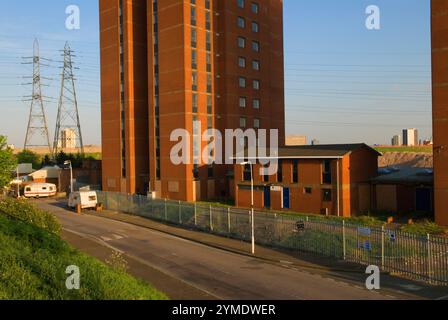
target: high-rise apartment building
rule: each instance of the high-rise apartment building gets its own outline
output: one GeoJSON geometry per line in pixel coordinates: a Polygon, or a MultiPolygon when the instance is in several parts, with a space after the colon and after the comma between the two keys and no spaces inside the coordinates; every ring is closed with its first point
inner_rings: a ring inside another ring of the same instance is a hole
{"type": "Polygon", "coordinates": [[[419,141],[418,130],[413,128],[411,129],[404,129],[403,132],[403,145],[406,146],[415,146],[419,145],[419,141]]]}
{"type": "Polygon", "coordinates": [[[402,145],[401,138],[401,136],[397,135],[393,136],[393,137],[391,141],[392,146],[396,146],[394,147],[400,146],[402,145]]]}
{"type": "Polygon", "coordinates": [[[432,0],[431,5],[432,29],[432,60],[433,90],[433,128],[434,150],[434,179],[435,215],[437,223],[448,226],[448,214],[447,210],[448,206],[448,1],[444,0],[432,0]]]}
{"type": "Polygon", "coordinates": [[[285,144],[283,29],[283,0],[100,0],[101,73],[102,89],[103,189],[111,191],[138,193],[155,192],[157,197],[192,201],[200,199],[227,197],[231,189],[232,166],[214,165],[203,161],[202,153],[209,143],[201,139],[202,133],[208,129],[216,129],[222,132],[226,129],[279,129],[279,145],[285,144]],[[171,150],[179,141],[171,141],[171,134],[178,129],[185,129],[190,135],[192,163],[177,165],[170,160],[171,150]]]}

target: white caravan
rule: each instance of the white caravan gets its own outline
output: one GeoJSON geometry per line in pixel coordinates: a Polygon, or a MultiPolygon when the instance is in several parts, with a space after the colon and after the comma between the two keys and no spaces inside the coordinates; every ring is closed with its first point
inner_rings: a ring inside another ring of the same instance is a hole
{"type": "Polygon", "coordinates": [[[25,186],[24,190],[24,194],[25,198],[46,198],[54,196],[57,194],[57,188],[55,184],[43,183],[33,183],[26,186],[25,186]]]}

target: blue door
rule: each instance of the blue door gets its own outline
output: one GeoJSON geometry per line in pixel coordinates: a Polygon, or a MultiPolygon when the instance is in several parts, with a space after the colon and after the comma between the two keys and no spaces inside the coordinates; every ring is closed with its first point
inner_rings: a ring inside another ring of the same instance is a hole
{"type": "Polygon", "coordinates": [[[271,206],[270,187],[264,187],[264,207],[266,208],[270,208],[271,206]]]}
{"type": "Polygon", "coordinates": [[[290,189],[288,188],[284,188],[283,191],[283,208],[286,209],[290,209],[290,189]]]}

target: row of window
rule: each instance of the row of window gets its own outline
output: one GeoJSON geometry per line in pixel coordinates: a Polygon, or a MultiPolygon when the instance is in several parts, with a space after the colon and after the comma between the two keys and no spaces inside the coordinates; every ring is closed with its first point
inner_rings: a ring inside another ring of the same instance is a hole
{"type": "MultiPolygon", "coordinates": [[[[255,90],[260,90],[261,81],[255,79],[253,80],[252,81],[252,88],[255,90]]],[[[242,88],[246,88],[247,86],[247,79],[244,77],[239,77],[239,87],[242,88]]]]}
{"type": "Polygon", "coordinates": [[[160,114],[159,91],[159,76],[158,53],[158,39],[159,35],[158,30],[158,5],[157,0],[153,0],[153,19],[154,23],[153,27],[154,51],[154,87],[155,95],[154,99],[155,109],[155,118],[156,152],[156,178],[159,179],[161,178],[161,155],[160,124],[160,114]]]}
{"type": "Polygon", "coordinates": [[[123,0],[120,0],[119,7],[119,17],[120,23],[119,27],[120,31],[120,93],[121,129],[121,165],[122,177],[126,178],[127,174],[127,170],[126,151],[126,144],[125,121],[125,88],[124,57],[124,29],[123,6],[123,0]]]}
{"type": "MultiPolygon", "coordinates": [[[[246,58],[244,57],[238,57],[238,66],[241,68],[246,68],[246,58]]],[[[259,71],[260,69],[260,62],[261,61],[253,59],[255,60],[252,60],[252,69],[256,71],[259,71]]]]}
{"type": "MultiPolygon", "coordinates": [[[[246,38],[242,36],[237,36],[237,44],[238,48],[245,49],[247,42],[246,38]]],[[[246,29],[246,20],[243,16],[238,16],[237,21],[237,26],[241,29],[246,29]]],[[[238,56],[238,67],[244,69],[246,68],[247,64],[247,59],[243,56],[238,56]]],[[[251,43],[251,47],[252,51],[256,52],[260,52],[260,42],[252,39],[251,43]]],[[[240,76],[238,80],[238,84],[239,88],[247,88],[247,80],[245,76],[240,76]]],[[[250,2],[250,6],[252,13],[257,14],[259,13],[259,4],[254,1],[250,2]]],[[[256,59],[252,59],[251,64],[252,70],[259,71],[260,69],[260,61],[256,59]]],[[[239,99],[239,108],[246,108],[248,103],[247,98],[242,95],[239,99]]],[[[257,79],[252,79],[252,89],[258,91],[260,90],[261,82],[257,79]]],[[[251,25],[252,32],[259,33],[260,29],[258,22],[252,20],[251,25]]],[[[255,109],[260,109],[260,99],[252,99],[252,107],[255,109]]],[[[246,6],[246,0],[237,0],[237,6],[243,10],[246,6]]],[[[245,128],[247,123],[246,118],[242,117],[244,118],[240,118],[240,127],[245,128]]],[[[255,118],[254,123],[254,129],[260,128],[260,120],[255,118]]]]}
{"type": "MultiPolygon", "coordinates": [[[[244,129],[245,128],[247,128],[247,118],[245,117],[241,117],[240,120],[240,127],[244,129]]],[[[253,127],[251,128],[258,129],[260,128],[260,119],[256,118],[253,121],[253,127]]]]}
{"type": "MultiPolygon", "coordinates": [[[[238,17],[237,22],[237,26],[242,29],[245,29],[246,25],[246,19],[242,17],[238,17]]],[[[251,24],[252,30],[252,32],[257,33],[259,32],[259,24],[257,22],[253,21],[251,24]]]]}
{"type": "MultiPolygon", "coordinates": [[[[239,36],[237,39],[237,44],[238,48],[245,49],[247,41],[245,37],[239,36]]],[[[260,42],[255,40],[252,40],[251,45],[251,47],[253,51],[258,53],[261,49],[260,42]]]]}
{"type": "MultiPolygon", "coordinates": [[[[259,7],[258,3],[254,2],[251,2],[250,6],[252,13],[257,14],[259,13],[259,7]]],[[[246,1],[244,0],[237,0],[237,4],[239,8],[244,9],[246,5],[246,1]]]]}
{"type": "MultiPolygon", "coordinates": [[[[247,106],[247,98],[245,97],[240,97],[239,100],[239,107],[242,108],[246,108],[247,106]]],[[[260,109],[260,106],[261,104],[259,99],[253,99],[252,102],[252,107],[255,109],[260,109]]]]}
{"type": "MultiPolygon", "coordinates": [[[[197,114],[199,110],[198,101],[198,71],[197,33],[198,31],[196,27],[197,23],[196,2],[195,0],[191,0],[191,58],[192,80],[192,112],[194,113],[193,118],[193,156],[194,162],[193,175],[195,179],[199,179],[200,150],[201,138],[200,128],[198,126],[198,116],[197,114]]],[[[207,104],[207,129],[213,129],[213,119],[212,114],[213,110],[212,85],[212,54],[211,15],[211,4],[209,0],[205,0],[205,5],[206,13],[205,11],[206,43],[206,82],[207,104]]],[[[208,171],[209,178],[213,177],[213,166],[209,164],[208,171]]]]}
{"type": "MultiPolygon", "coordinates": [[[[322,163],[322,184],[332,184],[331,160],[324,160],[322,163]]],[[[299,173],[298,164],[299,166],[298,160],[292,161],[292,175],[291,179],[292,183],[299,183],[299,173]]],[[[278,163],[277,178],[277,182],[280,183],[284,182],[283,164],[282,160],[279,160],[278,163]]],[[[251,169],[250,165],[246,165],[244,169],[243,176],[243,181],[251,181],[250,175],[250,171],[251,169]]],[[[266,175],[262,177],[263,182],[270,182],[270,176],[266,175]]]]}

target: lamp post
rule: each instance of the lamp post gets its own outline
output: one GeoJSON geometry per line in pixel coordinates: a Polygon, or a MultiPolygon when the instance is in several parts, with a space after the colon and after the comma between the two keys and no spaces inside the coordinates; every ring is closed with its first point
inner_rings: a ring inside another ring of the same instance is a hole
{"type": "Polygon", "coordinates": [[[251,179],[251,236],[252,250],[252,254],[255,255],[255,232],[254,213],[254,183],[253,166],[252,162],[249,161],[241,163],[242,166],[250,165],[251,179]]]}
{"type": "Polygon", "coordinates": [[[17,188],[17,199],[21,198],[20,197],[20,190],[19,179],[20,181],[19,176],[19,166],[17,166],[16,170],[16,174],[17,182],[16,180],[17,188]]]}
{"type": "Polygon", "coordinates": [[[72,164],[70,160],[68,160],[64,162],[65,167],[66,166],[69,166],[70,172],[70,193],[74,192],[73,191],[73,175],[72,164]]]}

